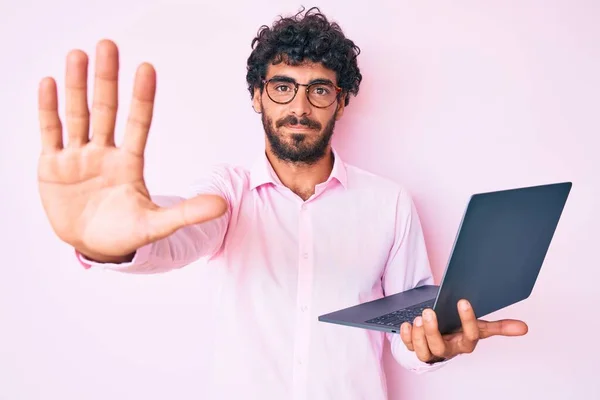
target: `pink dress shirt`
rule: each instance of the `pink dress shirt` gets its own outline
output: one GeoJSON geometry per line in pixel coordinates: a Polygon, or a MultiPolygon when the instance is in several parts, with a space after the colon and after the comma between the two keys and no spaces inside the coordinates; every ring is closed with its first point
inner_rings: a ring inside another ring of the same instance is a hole
{"type": "MultiPolygon", "coordinates": [[[[316,186],[315,194],[305,202],[281,184],[264,153],[251,169],[225,165],[216,167],[208,177],[196,183],[191,193],[216,193],[228,200],[229,212],[216,220],[184,228],[167,238],[140,248],[131,263],[105,264],[91,262],[78,255],[84,265],[131,273],[157,273],[183,267],[201,258],[206,258],[209,267],[218,269],[220,275],[214,321],[207,321],[207,328],[214,333],[214,357],[211,376],[203,377],[207,399],[313,400],[350,399],[387,400],[386,380],[382,363],[382,350],[385,336],[390,340],[393,357],[404,367],[417,373],[438,369],[448,362],[431,365],[420,362],[414,353],[407,350],[399,335],[336,325],[317,321],[319,315],[433,282],[422,230],[416,210],[408,193],[397,184],[343,162],[336,151],[332,173],[327,181],[316,186]]],[[[156,204],[167,205],[180,201],[180,197],[155,196],[156,204]]]]}

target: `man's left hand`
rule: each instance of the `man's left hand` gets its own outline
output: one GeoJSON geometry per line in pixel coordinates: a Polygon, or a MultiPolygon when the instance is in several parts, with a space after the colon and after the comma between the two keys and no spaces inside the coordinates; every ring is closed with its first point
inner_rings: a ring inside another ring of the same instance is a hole
{"type": "Polygon", "coordinates": [[[424,310],[422,316],[415,319],[412,326],[409,322],[402,323],[400,335],[408,349],[415,352],[419,360],[430,363],[450,359],[458,355],[473,352],[479,340],[494,336],[522,336],[528,332],[528,327],[523,321],[506,319],[490,322],[476,319],[474,311],[468,301],[462,299],[458,304],[458,311],[461,319],[462,327],[458,332],[445,335],[441,335],[438,329],[437,319],[434,311],[430,309],[424,310]]]}

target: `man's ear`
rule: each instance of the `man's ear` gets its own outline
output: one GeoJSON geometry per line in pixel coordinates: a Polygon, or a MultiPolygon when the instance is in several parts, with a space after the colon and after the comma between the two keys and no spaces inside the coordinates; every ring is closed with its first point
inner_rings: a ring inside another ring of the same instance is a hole
{"type": "Polygon", "coordinates": [[[255,112],[260,114],[262,112],[261,101],[261,92],[259,87],[255,87],[254,89],[253,100],[253,105],[252,105],[255,112]]]}
{"type": "Polygon", "coordinates": [[[336,120],[339,120],[342,116],[344,111],[345,105],[346,93],[342,93],[339,98],[337,102],[338,103],[336,112],[335,116],[336,120]]]}

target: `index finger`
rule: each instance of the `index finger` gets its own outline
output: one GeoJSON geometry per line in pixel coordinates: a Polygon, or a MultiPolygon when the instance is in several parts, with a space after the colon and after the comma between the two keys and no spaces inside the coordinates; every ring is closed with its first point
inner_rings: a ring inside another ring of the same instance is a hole
{"type": "Polygon", "coordinates": [[[62,124],[59,117],[58,112],[57,87],[54,78],[43,78],[39,85],[38,92],[38,111],[41,134],[42,153],[47,154],[59,151],[63,148],[62,128],[62,124]]]}
{"type": "Polygon", "coordinates": [[[123,142],[123,148],[135,155],[142,156],[147,142],[147,138],[151,124],[153,113],[154,103],[156,88],[156,74],[153,66],[147,63],[143,63],[138,69],[135,77],[133,93],[133,97],[131,102],[130,111],[126,126],[126,130],[123,142]]]}

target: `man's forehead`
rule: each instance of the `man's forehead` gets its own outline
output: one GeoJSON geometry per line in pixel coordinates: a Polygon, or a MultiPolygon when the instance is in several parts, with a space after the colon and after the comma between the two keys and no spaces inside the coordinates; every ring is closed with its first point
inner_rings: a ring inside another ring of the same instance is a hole
{"type": "Polygon", "coordinates": [[[276,75],[289,77],[299,82],[308,82],[317,79],[328,79],[336,83],[336,72],[323,66],[322,64],[309,61],[306,61],[298,65],[290,65],[283,62],[276,64],[269,64],[267,70],[266,79],[276,75]]]}

